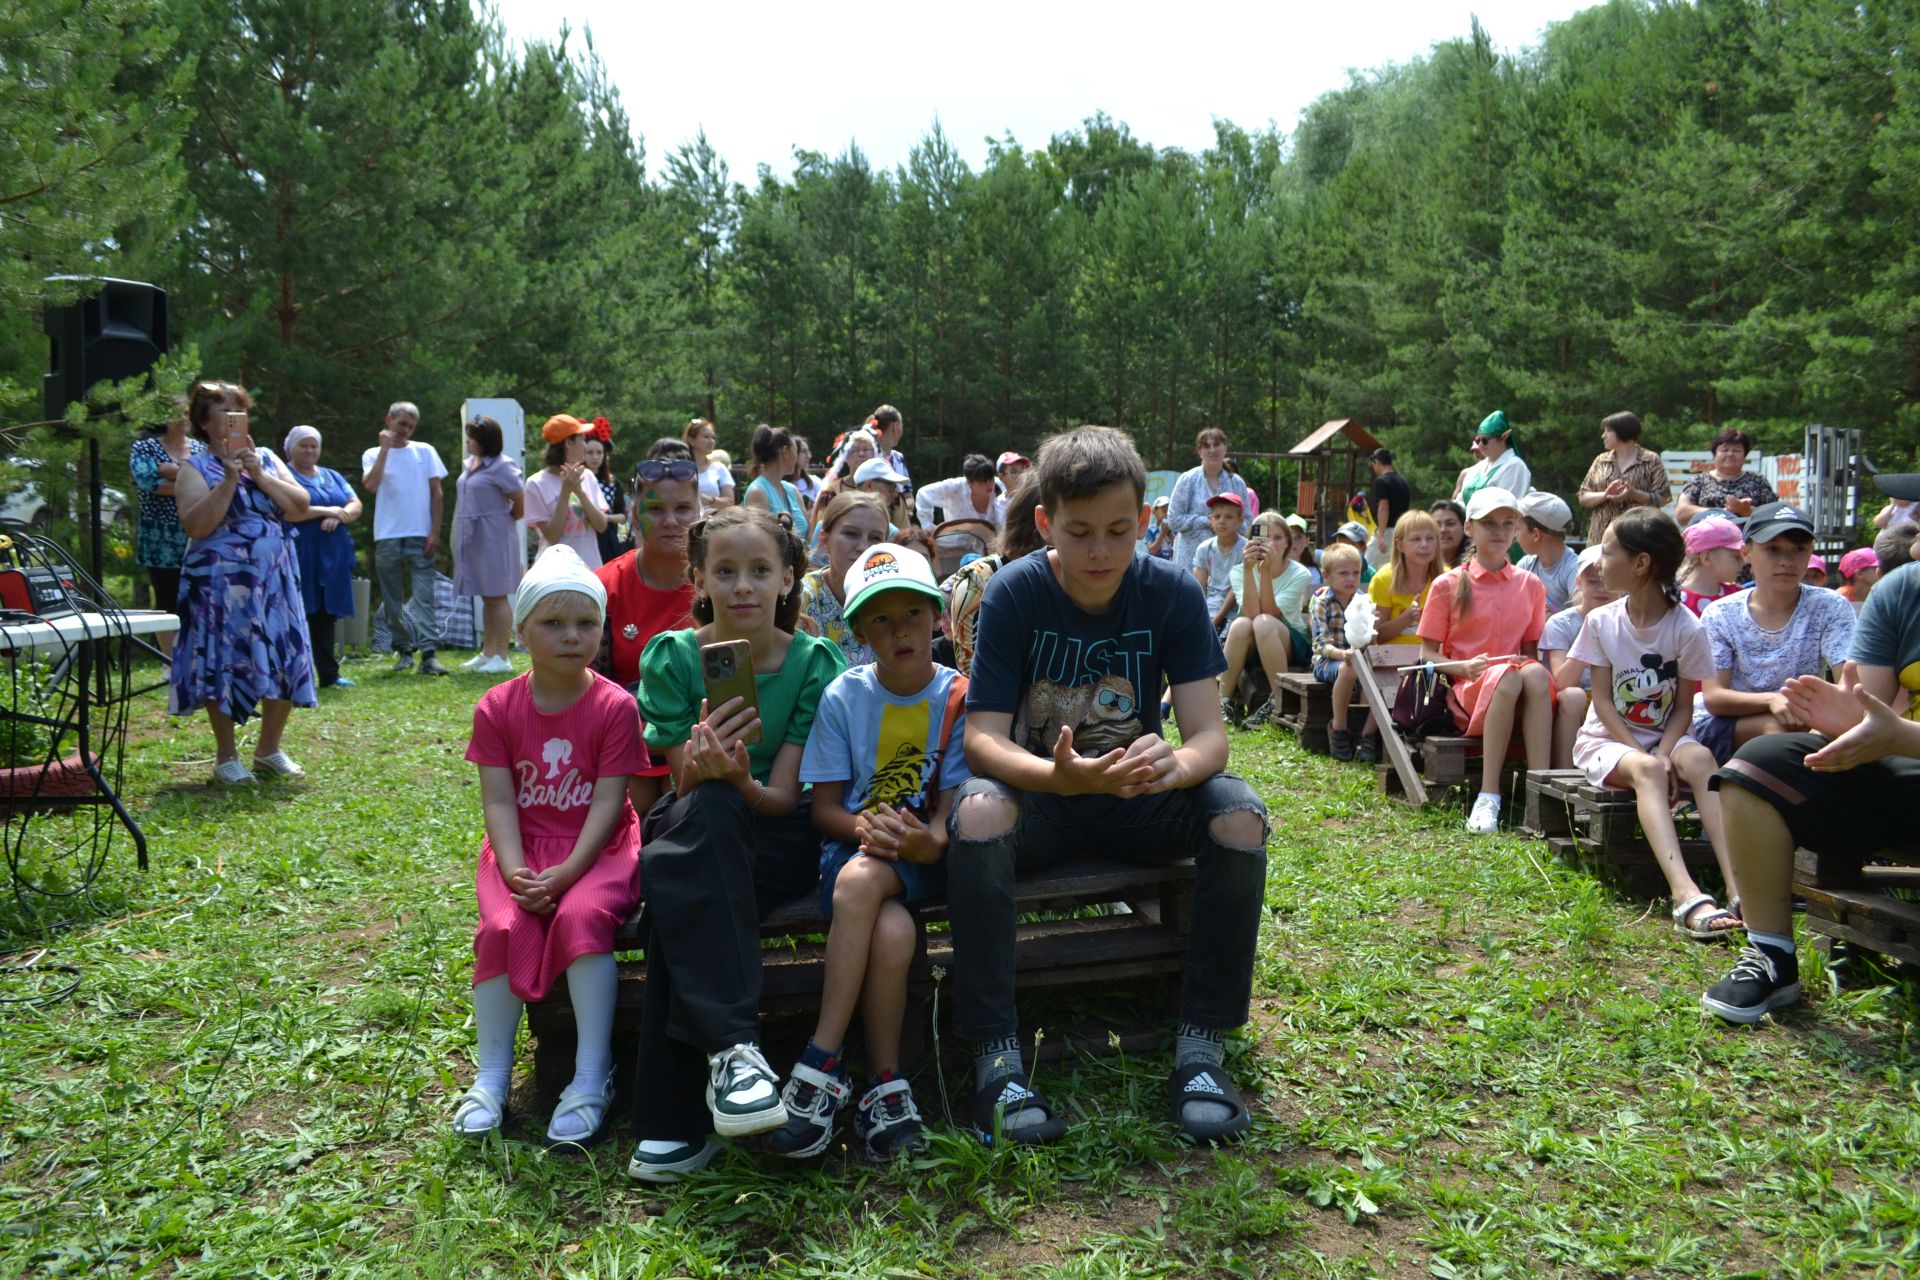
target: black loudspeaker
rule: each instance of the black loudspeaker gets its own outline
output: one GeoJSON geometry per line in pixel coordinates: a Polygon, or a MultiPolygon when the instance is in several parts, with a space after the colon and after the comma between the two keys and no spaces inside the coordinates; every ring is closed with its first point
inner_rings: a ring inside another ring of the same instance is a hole
{"type": "MultiPolygon", "coordinates": [[[[106,278],[88,278],[82,283],[90,292],[70,305],[46,308],[43,326],[50,339],[50,372],[43,378],[44,416],[49,422],[64,419],[68,404],[84,399],[87,390],[98,382],[123,380],[146,372],[169,347],[168,296],[165,291],[148,283],[106,278]]],[[[55,277],[67,283],[76,278],[55,277]]]]}

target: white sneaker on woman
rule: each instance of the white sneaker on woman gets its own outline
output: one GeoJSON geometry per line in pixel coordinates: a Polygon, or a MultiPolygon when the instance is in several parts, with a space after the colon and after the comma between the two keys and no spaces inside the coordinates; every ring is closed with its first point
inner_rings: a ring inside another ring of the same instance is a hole
{"type": "Polygon", "coordinates": [[[459,665],[461,670],[474,671],[482,668],[489,659],[485,652],[480,652],[459,665]]]}
{"type": "Polygon", "coordinates": [[[513,663],[506,657],[497,655],[487,658],[473,669],[478,673],[485,674],[512,674],[515,670],[513,663]]]}

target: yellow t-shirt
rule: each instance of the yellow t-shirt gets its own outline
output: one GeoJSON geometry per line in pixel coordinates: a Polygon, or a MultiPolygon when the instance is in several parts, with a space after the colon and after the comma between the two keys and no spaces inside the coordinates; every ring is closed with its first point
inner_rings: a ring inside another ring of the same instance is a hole
{"type": "MultiPolygon", "coordinates": [[[[1431,576],[1416,596],[1396,593],[1394,589],[1394,566],[1390,563],[1380,568],[1367,587],[1369,597],[1375,604],[1381,623],[1390,620],[1404,613],[1417,602],[1424,608],[1431,583],[1431,576]]],[[[1387,643],[1399,645],[1419,645],[1421,641],[1416,628],[1411,626],[1387,643]]]]}

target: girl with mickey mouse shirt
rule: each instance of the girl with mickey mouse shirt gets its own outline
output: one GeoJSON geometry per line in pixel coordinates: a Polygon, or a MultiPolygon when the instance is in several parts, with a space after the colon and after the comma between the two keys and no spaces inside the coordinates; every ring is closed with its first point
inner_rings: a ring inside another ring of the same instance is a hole
{"type": "Polygon", "coordinates": [[[1676,931],[1695,940],[1712,941],[1739,927],[1738,915],[1722,908],[1694,882],[1683,860],[1671,810],[1681,785],[1689,785],[1730,891],[1734,880],[1721,827],[1719,799],[1707,783],[1718,766],[1710,750],[1689,736],[1693,701],[1701,683],[1715,674],[1710,648],[1702,622],[1679,603],[1676,577],[1687,550],[1679,527],[1661,511],[1643,507],[1624,514],[1608,526],[1603,539],[1601,568],[1604,584],[1621,597],[1590,612],[1569,652],[1569,662],[1591,669],[1594,695],[1574,745],[1573,761],[1593,785],[1634,791],[1642,828],[1669,883],[1676,931]]]}

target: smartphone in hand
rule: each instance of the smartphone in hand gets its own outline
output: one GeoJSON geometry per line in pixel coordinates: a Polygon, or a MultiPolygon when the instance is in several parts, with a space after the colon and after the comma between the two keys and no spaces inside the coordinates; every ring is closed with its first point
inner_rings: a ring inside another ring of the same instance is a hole
{"type": "MultiPolygon", "coordinates": [[[[734,698],[742,699],[745,707],[758,711],[758,694],[752,665],[750,643],[744,639],[701,646],[701,663],[709,711],[734,698]]],[[[740,739],[749,745],[758,744],[762,739],[762,727],[756,724],[740,739]]]]}

